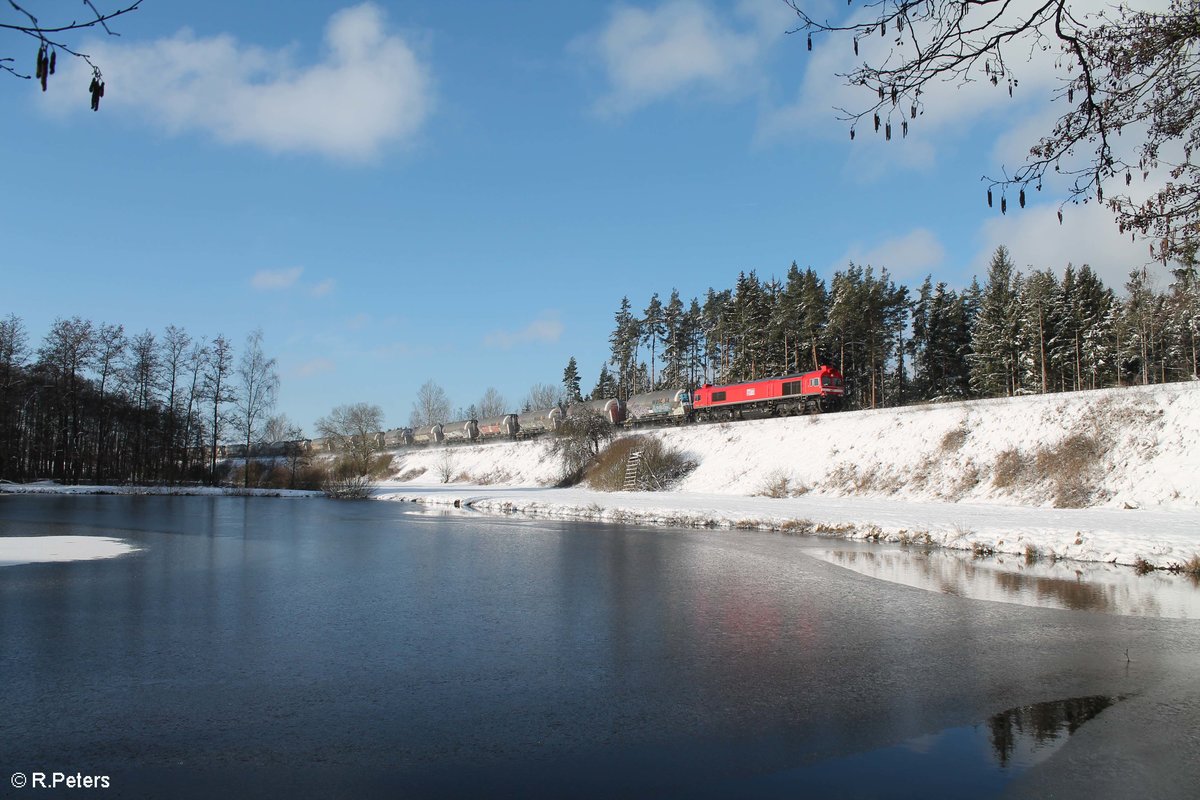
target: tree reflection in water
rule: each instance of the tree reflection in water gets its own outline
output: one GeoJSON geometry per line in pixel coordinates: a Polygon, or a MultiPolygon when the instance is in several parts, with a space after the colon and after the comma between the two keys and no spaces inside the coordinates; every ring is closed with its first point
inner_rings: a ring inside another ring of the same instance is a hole
{"type": "Polygon", "coordinates": [[[1009,766],[1020,745],[1027,745],[1031,752],[1046,744],[1071,735],[1081,726],[1124,697],[1116,696],[1097,695],[1034,704],[1013,708],[992,716],[988,722],[993,750],[1000,766],[1004,768],[1009,766]]]}

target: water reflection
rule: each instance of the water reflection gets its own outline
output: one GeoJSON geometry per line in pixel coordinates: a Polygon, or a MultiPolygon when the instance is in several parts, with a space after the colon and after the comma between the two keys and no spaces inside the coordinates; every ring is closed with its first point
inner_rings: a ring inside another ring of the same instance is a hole
{"type": "Polygon", "coordinates": [[[1054,754],[1080,726],[1125,697],[1098,695],[1033,704],[1009,709],[975,725],[951,728],[911,739],[899,744],[716,787],[713,797],[791,798],[796,797],[877,797],[900,798],[957,797],[985,798],[999,796],[1014,778],[1054,754]]]}
{"type": "Polygon", "coordinates": [[[1082,725],[1124,697],[1097,695],[1035,704],[1013,708],[990,717],[987,726],[994,755],[1000,767],[1027,767],[1042,760],[1057,748],[1082,725]]]}
{"type": "Polygon", "coordinates": [[[895,548],[847,543],[835,549],[812,551],[814,557],[878,579],[962,597],[1035,606],[1135,616],[1192,619],[1200,618],[1200,589],[1189,578],[1159,571],[1139,576],[1130,568],[1111,564],[1043,561],[1031,563],[1016,556],[973,557],[968,553],[943,549],[895,548]]]}

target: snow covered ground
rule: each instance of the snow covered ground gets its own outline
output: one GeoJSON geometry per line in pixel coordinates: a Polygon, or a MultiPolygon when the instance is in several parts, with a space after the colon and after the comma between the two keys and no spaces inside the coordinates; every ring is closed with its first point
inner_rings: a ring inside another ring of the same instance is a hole
{"type": "Polygon", "coordinates": [[[398,451],[392,465],[397,478],[378,487],[376,498],[463,507],[488,512],[673,525],[760,528],[907,542],[924,542],[950,547],[1128,564],[1143,560],[1160,567],[1184,564],[1200,555],[1200,383],[1188,383],[697,426],[650,432],[699,464],[673,491],[603,493],[582,488],[549,489],[562,473],[546,442],[509,442],[398,451]]]}

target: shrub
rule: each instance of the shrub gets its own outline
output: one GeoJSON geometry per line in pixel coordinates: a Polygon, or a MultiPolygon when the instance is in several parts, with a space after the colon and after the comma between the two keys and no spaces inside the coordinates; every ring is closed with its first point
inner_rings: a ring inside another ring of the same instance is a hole
{"type": "Polygon", "coordinates": [[[369,493],[369,482],[366,476],[360,475],[349,475],[343,476],[331,475],[322,486],[322,491],[329,497],[335,499],[365,499],[369,493]]]}
{"type": "Polygon", "coordinates": [[[791,480],[788,475],[779,471],[770,474],[766,479],[755,495],[779,499],[780,498],[785,498],[791,495],[791,480]]]}
{"type": "Polygon", "coordinates": [[[435,468],[437,474],[443,484],[450,482],[455,473],[456,467],[454,456],[450,449],[445,449],[439,458],[435,468]]]}
{"type": "Polygon", "coordinates": [[[607,418],[592,411],[568,417],[564,422],[558,434],[551,443],[548,454],[559,457],[563,468],[563,476],[557,485],[562,487],[575,485],[584,477],[584,473],[600,454],[605,444],[613,438],[614,433],[613,426],[607,418]]]}

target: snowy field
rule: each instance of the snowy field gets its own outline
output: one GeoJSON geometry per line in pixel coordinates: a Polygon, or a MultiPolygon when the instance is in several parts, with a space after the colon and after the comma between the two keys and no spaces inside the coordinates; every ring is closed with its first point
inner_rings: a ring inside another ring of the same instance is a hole
{"type": "Polygon", "coordinates": [[[1133,564],[1140,559],[1159,567],[1184,564],[1200,554],[1200,383],[1192,383],[1025,397],[666,429],[650,432],[697,463],[697,468],[669,492],[602,492],[582,488],[550,489],[562,473],[546,442],[503,443],[398,451],[392,465],[398,479],[380,485],[375,497],[503,513],[671,525],[774,529],[1038,556],[1133,564]]]}

